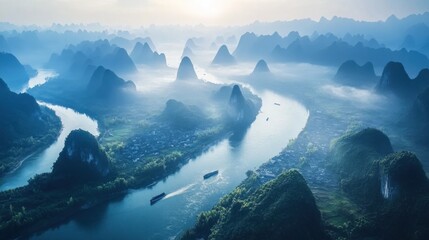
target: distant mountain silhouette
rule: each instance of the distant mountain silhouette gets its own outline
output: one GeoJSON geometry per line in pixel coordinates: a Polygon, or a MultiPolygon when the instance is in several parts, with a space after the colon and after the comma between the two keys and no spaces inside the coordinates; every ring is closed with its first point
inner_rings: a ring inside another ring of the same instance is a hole
{"type": "Polygon", "coordinates": [[[29,81],[29,77],[24,67],[15,56],[9,53],[0,52],[0,78],[2,78],[13,91],[19,92],[29,81]]]}
{"type": "MultiPolygon", "coordinates": [[[[384,21],[379,21],[375,22],[371,21],[365,21],[355,20],[350,18],[338,17],[334,16],[330,20],[323,17],[318,20],[302,19],[287,21],[265,22],[255,22],[249,25],[244,26],[240,29],[245,32],[250,30],[266,34],[276,31],[283,35],[287,34],[291,31],[297,31],[311,33],[315,31],[324,32],[331,32],[337,36],[345,36],[346,34],[370,36],[380,42],[391,48],[398,48],[404,39],[404,34],[411,26],[422,23],[429,23],[429,13],[427,12],[420,14],[413,14],[400,19],[393,16],[384,21]]],[[[355,45],[357,43],[350,43],[351,45],[355,45]]]]}
{"type": "Polygon", "coordinates": [[[120,74],[125,74],[134,72],[138,71],[132,60],[129,56],[125,49],[121,48],[116,48],[113,53],[104,56],[103,60],[101,61],[102,65],[108,68],[112,69],[120,74]]]}
{"type": "Polygon", "coordinates": [[[0,35],[0,52],[9,52],[10,50],[8,44],[6,40],[3,36],[4,35],[0,35]]]}
{"type": "Polygon", "coordinates": [[[413,36],[409,35],[407,35],[404,40],[404,42],[400,45],[404,48],[411,49],[416,49],[417,47],[416,41],[415,40],[413,36]]]}
{"type": "Polygon", "coordinates": [[[236,62],[235,58],[231,55],[226,45],[222,45],[219,49],[215,57],[212,62],[212,65],[228,65],[235,64],[236,62]]]}
{"type": "Polygon", "coordinates": [[[198,47],[195,43],[193,39],[188,39],[185,44],[185,48],[187,47],[191,49],[197,49],[198,47]]]}
{"type": "Polygon", "coordinates": [[[150,66],[166,67],[166,59],[165,54],[159,54],[155,51],[154,53],[147,42],[143,44],[139,42],[137,42],[132,52],[131,53],[131,57],[134,61],[135,63],[142,64],[150,66]]]}
{"type": "Polygon", "coordinates": [[[376,49],[379,48],[385,48],[385,46],[384,45],[379,43],[376,39],[372,38],[368,40],[365,37],[363,34],[359,34],[353,35],[349,33],[348,33],[344,35],[344,37],[340,39],[342,40],[353,46],[359,43],[363,44],[363,46],[376,49]]]}
{"type": "Polygon", "coordinates": [[[95,180],[99,180],[107,176],[110,172],[110,166],[107,155],[100,147],[95,137],[88,132],[80,129],[78,130],[73,130],[66,138],[64,147],[55,163],[54,162],[52,173],[53,181],[66,182],[71,184],[82,183],[95,180]]]}
{"type": "Polygon", "coordinates": [[[50,56],[50,57],[49,61],[43,66],[50,69],[54,69],[60,73],[62,73],[66,72],[72,63],[72,60],[75,53],[73,50],[69,49],[63,49],[60,54],[54,53],[50,56]]]}
{"type": "Polygon", "coordinates": [[[125,49],[112,45],[106,40],[99,40],[94,42],[88,41],[84,41],[76,45],[71,45],[59,54],[52,54],[48,62],[44,67],[55,69],[62,75],[73,78],[80,77],[86,68],[83,64],[93,65],[95,66],[102,65],[120,74],[126,74],[136,72],[137,68],[125,49]],[[78,70],[76,66],[80,66],[78,70]]]}
{"type": "Polygon", "coordinates": [[[405,99],[412,99],[416,97],[422,91],[429,86],[429,69],[425,69],[421,70],[419,74],[415,79],[411,79],[408,75],[404,68],[402,64],[398,62],[389,62],[384,69],[380,80],[376,88],[377,91],[381,93],[390,93],[400,98],[405,99]]]}
{"type": "Polygon", "coordinates": [[[189,57],[184,57],[181,62],[178,70],[176,80],[197,80],[198,78],[194,69],[194,67],[189,57]]]}
{"type": "Polygon", "coordinates": [[[233,54],[237,59],[247,61],[256,60],[269,57],[274,48],[278,45],[282,47],[287,47],[290,43],[299,38],[299,34],[296,32],[291,32],[287,37],[283,38],[276,32],[271,35],[265,35],[257,36],[256,34],[248,32],[242,35],[236,48],[233,54]]]}
{"type": "Polygon", "coordinates": [[[265,60],[261,59],[262,60],[259,60],[254,69],[252,73],[252,74],[269,73],[270,73],[270,70],[265,60]]]}
{"type": "Polygon", "coordinates": [[[134,47],[137,43],[141,43],[142,44],[147,43],[150,47],[151,49],[155,51],[156,49],[156,48],[151,38],[149,37],[142,38],[140,37],[134,39],[130,39],[116,36],[117,37],[112,38],[109,42],[118,46],[126,49],[130,49],[134,47]]]}
{"type": "Polygon", "coordinates": [[[377,83],[378,78],[375,73],[372,63],[368,62],[362,66],[358,65],[354,60],[350,60],[343,63],[339,68],[334,78],[338,82],[342,84],[354,86],[365,86],[363,85],[374,87],[377,83]]]}
{"type": "Polygon", "coordinates": [[[429,43],[429,27],[425,24],[427,23],[418,23],[408,28],[406,31],[404,39],[401,45],[402,48],[405,48],[409,50],[415,50],[423,53],[429,56],[429,52],[427,48],[427,47],[429,43]]]}
{"type": "Polygon", "coordinates": [[[364,46],[361,42],[353,46],[341,40],[332,42],[320,35],[316,40],[312,41],[307,37],[302,37],[297,39],[286,48],[279,46],[275,47],[270,56],[272,60],[280,62],[305,62],[315,64],[333,66],[337,66],[348,60],[353,60],[359,63],[372,62],[375,67],[383,67],[390,61],[398,61],[403,63],[409,71],[415,74],[421,69],[429,65],[429,59],[424,55],[415,51],[408,51],[404,49],[397,51],[393,51],[386,48],[380,48],[376,49],[364,46]]]}
{"type": "Polygon", "coordinates": [[[99,66],[94,72],[88,84],[87,89],[88,93],[93,96],[103,98],[112,98],[117,97],[123,95],[127,91],[134,92],[136,89],[136,87],[132,81],[126,81],[120,78],[112,71],[101,66],[99,66]]]}
{"type": "MultiPolygon", "coordinates": [[[[79,51],[73,54],[69,64],[63,67],[67,68],[63,71],[66,71],[62,74],[68,76],[73,76],[86,81],[81,81],[86,83],[88,80],[90,76],[87,76],[85,72],[89,66],[93,66],[94,69],[96,67],[94,66],[93,65],[93,60],[89,59],[83,52],[79,51]]],[[[75,81],[76,85],[80,83],[80,81],[75,81]]]]}
{"type": "Polygon", "coordinates": [[[181,55],[182,58],[187,57],[191,58],[194,57],[194,53],[193,53],[192,49],[186,46],[185,47],[182,53],[182,57],[181,55]]]}
{"type": "Polygon", "coordinates": [[[161,115],[161,119],[168,122],[173,126],[182,129],[194,129],[201,125],[205,121],[205,117],[201,110],[196,106],[187,106],[181,102],[171,99],[167,101],[165,109],[161,115]]]}

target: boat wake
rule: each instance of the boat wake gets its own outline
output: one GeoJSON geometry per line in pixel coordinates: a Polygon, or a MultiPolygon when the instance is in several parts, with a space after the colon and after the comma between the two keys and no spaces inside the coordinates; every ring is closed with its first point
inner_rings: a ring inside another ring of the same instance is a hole
{"type": "Polygon", "coordinates": [[[176,196],[180,195],[186,192],[191,188],[196,185],[196,183],[192,183],[173,192],[168,194],[163,198],[166,199],[176,196]]]}

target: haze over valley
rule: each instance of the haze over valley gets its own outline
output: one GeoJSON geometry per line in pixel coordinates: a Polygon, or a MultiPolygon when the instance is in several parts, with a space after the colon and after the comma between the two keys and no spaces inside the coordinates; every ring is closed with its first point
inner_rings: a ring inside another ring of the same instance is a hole
{"type": "Polygon", "coordinates": [[[429,4],[424,0],[400,1],[312,1],[272,0],[264,2],[249,0],[229,1],[195,0],[177,1],[35,1],[31,2],[0,0],[0,239],[212,239],[337,240],[352,239],[397,240],[429,240],[429,4]]]}

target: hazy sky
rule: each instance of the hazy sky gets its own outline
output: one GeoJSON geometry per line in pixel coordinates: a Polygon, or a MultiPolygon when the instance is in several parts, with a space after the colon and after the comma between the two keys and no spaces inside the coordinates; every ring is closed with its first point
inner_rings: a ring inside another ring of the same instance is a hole
{"type": "Polygon", "coordinates": [[[422,13],[429,10],[429,0],[0,0],[0,21],[7,21],[19,24],[28,24],[49,25],[53,23],[92,23],[96,22],[116,26],[136,26],[154,24],[160,25],[169,24],[189,24],[194,25],[202,23],[208,25],[241,25],[253,22],[257,20],[264,21],[287,20],[302,18],[310,18],[318,20],[322,15],[330,18],[335,15],[365,20],[383,20],[392,14],[402,17],[414,13],[422,13]]]}

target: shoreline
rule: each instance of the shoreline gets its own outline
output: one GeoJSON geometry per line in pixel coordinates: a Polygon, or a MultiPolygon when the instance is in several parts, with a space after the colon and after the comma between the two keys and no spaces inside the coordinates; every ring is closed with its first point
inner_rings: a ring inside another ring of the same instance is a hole
{"type": "Polygon", "coordinates": [[[212,144],[204,144],[199,153],[189,153],[183,156],[182,159],[170,173],[157,179],[152,182],[143,184],[140,187],[138,182],[134,186],[132,185],[123,190],[102,196],[95,199],[94,202],[88,201],[77,207],[68,211],[62,216],[56,217],[50,221],[45,223],[39,223],[31,227],[26,230],[22,231],[20,235],[15,237],[14,239],[29,239],[33,236],[36,236],[51,229],[73,220],[72,218],[83,211],[87,211],[104,204],[109,204],[110,201],[118,197],[125,197],[129,194],[134,191],[138,191],[152,188],[152,186],[157,184],[161,182],[177,172],[184,166],[188,163],[198,158],[198,156],[208,151],[212,147],[227,139],[231,136],[230,132],[219,134],[223,137],[212,142],[212,144]],[[83,207],[87,204],[91,205],[88,207],[83,207]]]}
{"type": "Polygon", "coordinates": [[[47,149],[57,141],[58,137],[61,133],[62,129],[61,129],[54,140],[52,142],[43,144],[40,146],[35,150],[31,151],[31,153],[27,154],[26,155],[22,157],[18,157],[17,159],[20,159],[14,167],[14,168],[5,173],[1,175],[0,176],[0,182],[6,176],[14,173],[21,168],[21,167],[24,163],[26,161],[35,155],[39,154],[46,150],[47,149]]]}

